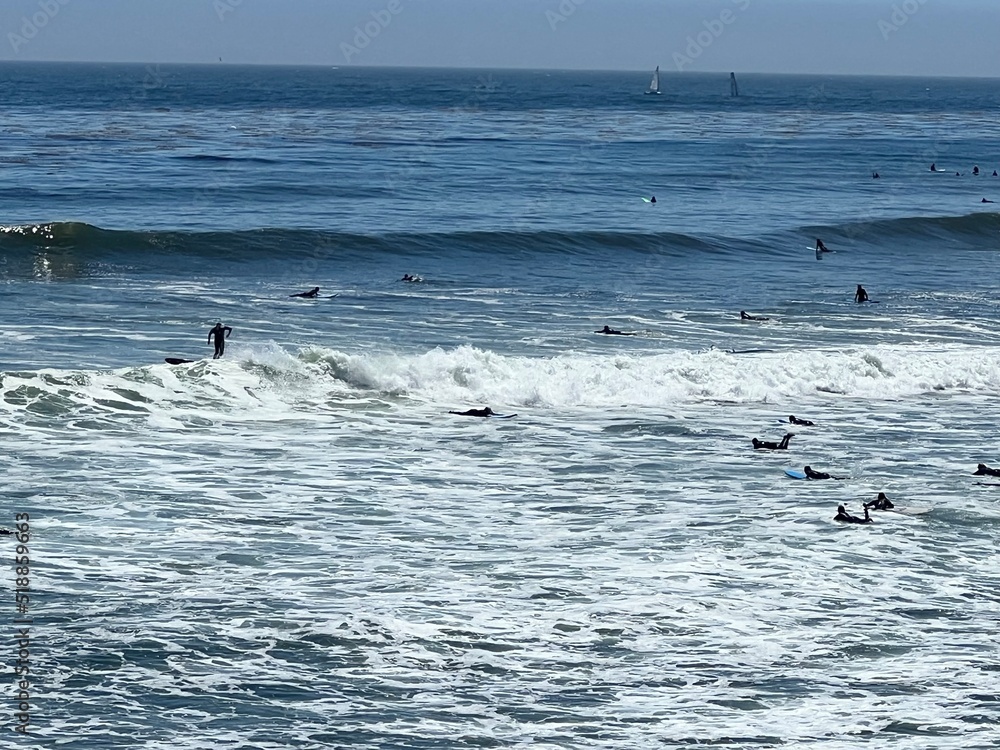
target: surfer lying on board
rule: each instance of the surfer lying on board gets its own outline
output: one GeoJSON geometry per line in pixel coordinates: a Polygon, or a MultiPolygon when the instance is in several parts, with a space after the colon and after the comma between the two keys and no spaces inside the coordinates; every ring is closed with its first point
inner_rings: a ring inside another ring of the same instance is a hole
{"type": "Polygon", "coordinates": [[[879,492],[877,497],[875,500],[865,503],[864,507],[866,510],[870,508],[876,510],[886,510],[894,508],[894,505],[883,492],[879,492]]]}
{"type": "Polygon", "coordinates": [[[602,330],[595,331],[595,333],[602,334],[616,335],[629,336],[634,336],[638,334],[629,332],[623,332],[618,330],[612,329],[607,325],[605,325],[602,330]]]}
{"type": "Polygon", "coordinates": [[[981,475],[1000,477],[1000,470],[989,467],[985,464],[979,463],[977,469],[973,474],[983,476],[981,475]]]}
{"type": "Polygon", "coordinates": [[[756,316],[750,315],[745,311],[741,309],[740,314],[741,320],[762,321],[768,321],[769,319],[765,317],[756,316]]]}
{"type": "Polygon", "coordinates": [[[814,471],[808,464],[803,470],[809,480],[822,480],[829,479],[842,480],[843,478],[830,475],[829,473],[814,471]]]}
{"type": "Polygon", "coordinates": [[[491,408],[487,406],[481,409],[470,409],[462,412],[458,411],[449,411],[450,414],[465,416],[484,417],[488,417],[495,414],[491,408]]]}
{"type": "Polygon", "coordinates": [[[752,438],[752,443],[755,450],[761,449],[780,450],[787,450],[790,439],[795,434],[791,433],[786,433],[781,440],[782,441],[776,443],[772,441],[762,441],[756,438],[752,438]]]}
{"type": "Polygon", "coordinates": [[[791,424],[803,426],[815,426],[815,423],[809,420],[800,419],[791,414],[788,419],[791,424]]]}
{"type": "Polygon", "coordinates": [[[868,294],[861,284],[858,284],[854,299],[856,303],[863,303],[868,301],[868,294]]]}
{"type": "Polygon", "coordinates": [[[217,359],[223,357],[225,346],[225,340],[231,333],[233,329],[218,322],[210,331],[208,335],[208,341],[211,343],[214,336],[214,354],[213,359],[217,359]]]}
{"type": "Polygon", "coordinates": [[[295,298],[315,298],[319,296],[320,288],[316,287],[306,292],[299,293],[290,295],[288,296],[295,298]]]}
{"type": "Polygon", "coordinates": [[[864,518],[859,518],[847,512],[843,505],[838,505],[838,512],[834,519],[836,521],[859,524],[872,523],[873,521],[870,517],[867,506],[864,511],[864,518]]]}

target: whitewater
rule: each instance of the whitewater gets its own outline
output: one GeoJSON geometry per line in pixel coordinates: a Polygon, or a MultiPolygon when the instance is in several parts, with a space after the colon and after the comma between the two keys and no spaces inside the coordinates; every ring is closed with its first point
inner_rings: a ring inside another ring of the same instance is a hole
{"type": "Polygon", "coordinates": [[[0,237],[0,458],[4,481],[1,527],[31,515],[32,731],[43,746],[148,748],[762,747],[993,748],[1000,686],[996,632],[1000,584],[1000,480],[972,475],[978,462],[1000,467],[996,430],[1000,375],[997,213],[980,198],[995,195],[996,83],[740,76],[741,101],[728,101],[728,76],[665,77],[662,103],[641,95],[649,75],[526,72],[394,71],[400,89],[382,93],[383,70],[163,68],[163,87],[142,88],[143,68],[7,65],[0,237]],[[879,492],[920,515],[876,511],[869,526],[835,524],[838,503],[856,513],[879,492]],[[224,358],[213,361],[206,335],[217,321],[233,327],[224,358]],[[783,473],[807,465],[844,479],[798,482],[783,473]],[[789,451],[753,451],[751,439],[777,440],[792,431],[789,451]],[[448,413],[487,405],[513,419],[478,419],[448,413]],[[927,156],[964,174],[930,174],[927,156]],[[853,303],[859,282],[877,304],[853,303]],[[319,285],[322,299],[289,297],[319,285]],[[599,335],[604,324],[636,336],[599,335]],[[815,257],[817,236],[835,252],[815,257]],[[741,309],[768,320],[740,321],[741,309]]]}

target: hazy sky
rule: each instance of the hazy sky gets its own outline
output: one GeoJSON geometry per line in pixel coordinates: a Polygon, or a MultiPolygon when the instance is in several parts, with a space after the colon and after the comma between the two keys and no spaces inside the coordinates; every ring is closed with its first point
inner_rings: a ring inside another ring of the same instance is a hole
{"type": "Polygon", "coordinates": [[[562,68],[648,70],[659,63],[663,70],[1000,76],[1000,0],[1,0],[0,5],[0,59],[157,62],[214,62],[220,57],[230,63],[562,68]]]}

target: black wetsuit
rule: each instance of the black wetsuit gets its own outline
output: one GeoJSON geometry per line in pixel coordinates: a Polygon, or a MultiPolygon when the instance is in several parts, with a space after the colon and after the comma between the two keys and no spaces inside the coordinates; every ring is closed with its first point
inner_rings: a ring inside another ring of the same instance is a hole
{"type": "Polygon", "coordinates": [[[865,509],[885,510],[894,509],[894,504],[882,493],[880,493],[877,499],[864,504],[865,509]]]}
{"type": "Polygon", "coordinates": [[[741,311],[741,320],[761,321],[761,322],[770,320],[765,317],[753,316],[748,314],[744,311],[741,311]]]}
{"type": "Polygon", "coordinates": [[[314,298],[318,297],[320,290],[319,286],[307,292],[299,293],[290,295],[290,297],[303,298],[314,298]]]}
{"type": "Polygon", "coordinates": [[[989,467],[984,464],[979,464],[976,471],[975,470],[974,475],[985,476],[991,476],[1000,477],[1000,470],[989,467]]]}
{"type": "Polygon", "coordinates": [[[818,472],[811,469],[811,467],[804,467],[804,472],[809,480],[816,480],[835,479],[830,474],[823,472],[818,472]]]}
{"type": "Polygon", "coordinates": [[[228,326],[224,326],[220,323],[210,330],[208,340],[211,342],[214,336],[214,346],[215,350],[213,359],[217,359],[223,357],[225,346],[225,338],[234,330],[228,326]]]}
{"type": "Polygon", "coordinates": [[[838,512],[834,520],[847,523],[861,524],[872,523],[872,519],[870,518],[866,509],[864,518],[859,518],[848,513],[841,507],[838,508],[838,512]]]}
{"type": "Polygon", "coordinates": [[[789,417],[789,422],[792,424],[802,426],[815,426],[815,423],[811,421],[797,418],[793,415],[789,417]]]}
{"type": "Polygon", "coordinates": [[[787,449],[790,439],[794,435],[791,433],[787,433],[780,442],[766,441],[762,441],[755,438],[751,441],[755,450],[758,449],[783,450],[787,449]]]}
{"type": "Polygon", "coordinates": [[[618,331],[619,330],[610,329],[607,325],[601,330],[595,331],[595,333],[602,334],[617,335],[628,336],[632,336],[636,335],[635,333],[618,331]]]}
{"type": "Polygon", "coordinates": [[[859,303],[868,302],[868,295],[865,289],[860,285],[858,285],[855,296],[855,301],[859,303]]]}
{"type": "Polygon", "coordinates": [[[486,417],[492,416],[494,413],[490,407],[486,407],[482,409],[470,409],[464,412],[454,411],[449,411],[450,414],[465,416],[486,417]]]}

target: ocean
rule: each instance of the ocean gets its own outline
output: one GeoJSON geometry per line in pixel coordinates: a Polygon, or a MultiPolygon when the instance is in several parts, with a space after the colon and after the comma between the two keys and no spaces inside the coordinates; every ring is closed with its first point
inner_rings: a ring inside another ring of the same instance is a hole
{"type": "Polygon", "coordinates": [[[19,554],[30,558],[30,604],[15,606],[15,538],[8,537],[8,727],[24,721],[41,746],[83,748],[694,748],[994,748],[1000,719],[1000,479],[972,475],[979,462],[999,467],[1000,279],[1000,205],[1000,81],[739,75],[740,97],[729,97],[729,74],[663,74],[660,96],[645,94],[650,72],[636,73],[0,63],[0,454],[3,526],[25,525],[19,554]],[[907,513],[875,511],[870,526],[833,522],[838,503],[855,514],[880,491],[907,513]],[[233,328],[223,359],[213,360],[207,332],[218,321],[233,328]],[[798,482],[783,473],[808,465],[844,479],[798,482]],[[788,451],[753,451],[751,439],[777,440],[793,431],[788,451]],[[447,413],[486,406],[513,419],[480,419],[447,413]],[[25,685],[15,683],[14,663],[30,668],[25,685]],[[854,303],[859,283],[877,304],[854,303]],[[635,336],[596,335],[605,324],[635,336]],[[320,299],[289,297],[319,285],[320,299]],[[789,414],[816,424],[791,428],[789,414]]]}

